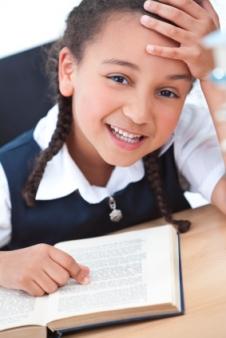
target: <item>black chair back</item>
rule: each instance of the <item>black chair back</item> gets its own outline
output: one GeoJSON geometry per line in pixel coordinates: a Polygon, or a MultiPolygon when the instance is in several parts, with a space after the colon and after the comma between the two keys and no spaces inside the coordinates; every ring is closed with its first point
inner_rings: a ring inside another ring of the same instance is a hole
{"type": "Polygon", "coordinates": [[[9,141],[23,132],[33,127],[42,116],[44,116],[53,104],[49,86],[49,81],[45,72],[45,50],[50,47],[52,43],[50,43],[1,59],[0,60],[0,145],[2,145],[9,141]]]}

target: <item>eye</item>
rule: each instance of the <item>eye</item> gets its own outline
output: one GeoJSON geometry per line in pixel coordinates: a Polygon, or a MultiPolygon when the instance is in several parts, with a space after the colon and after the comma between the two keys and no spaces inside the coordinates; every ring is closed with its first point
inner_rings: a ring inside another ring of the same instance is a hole
{"type": "Polygon", "coordinates": [[[179,97],[176,93],[172,91],[167,89],[164,89],[158,92],[160,93],[157,95],[162,96],[168,98],[177,98],[179,97]]]}
{"type": "Polygon", "coordinates": [[[127,78],[121,75],[110,75],[112,76],[108,76],[108,78],[115,82],[120,84],[125,85],[129,84],[129,82],[127,78]]]}

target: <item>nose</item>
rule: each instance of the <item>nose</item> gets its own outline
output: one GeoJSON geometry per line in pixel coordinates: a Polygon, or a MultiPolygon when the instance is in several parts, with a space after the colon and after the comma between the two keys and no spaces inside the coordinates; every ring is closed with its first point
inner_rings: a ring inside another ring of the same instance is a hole
{"type": "Polygon", "coordinates": [[[154,117],[152,111],[150,94],[145,96],[144,95],[140,95],[132,98],[128,104],[124,106],[123,112],[126,117],[127,117],[135,123],[140,125],[153,123],[154,121],[154,117]]]}

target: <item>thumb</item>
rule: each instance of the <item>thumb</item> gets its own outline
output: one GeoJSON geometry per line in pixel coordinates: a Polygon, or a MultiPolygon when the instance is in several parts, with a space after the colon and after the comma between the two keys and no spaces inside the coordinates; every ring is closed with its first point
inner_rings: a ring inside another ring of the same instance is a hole
{"type": "Polygon", "coordinates": [[[67,270],[70,275],[71,278],[75,279],[78,283],[83,284],[88,284],[90,281],[90,271],[88,267],[78,263],[78,262],[71,257],[73,259],[67,267],[67,270]]]}
{"type": "Polygon", "coordinates": [[[74,258],[65,252],[57,248],[53,247],[51,247],[51,249],[49,253],[50,258],[53,260],[67,271],[71,277],[77,281],[79,283],[83,284],[87,284],[89,281],[89,268],[83,265],[78,263],[74,258]]]}
{"type": "Polygon", "coordinates": [[[77,281],[82,284],[88,284],[90,281],[90,269],[86,266],[79,264],[80,269],[77,275],[73,276],[71,274],[71,277],[75,279],[77,281]]]}

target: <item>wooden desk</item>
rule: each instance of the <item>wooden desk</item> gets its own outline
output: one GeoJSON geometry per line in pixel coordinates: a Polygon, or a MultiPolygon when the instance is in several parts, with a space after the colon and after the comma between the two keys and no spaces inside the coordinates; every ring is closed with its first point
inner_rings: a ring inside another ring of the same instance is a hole
{"type": "MultiPolygon", "coordinates": [[[[187,233],[182,235],[182,260],[186,315],[172,318],[114,327],[90,331],[68,336],[66,337],[87,338],[165,338],[226,338],[226,217],[212,207],[208,206],[179,213],[179,216],[192,221],[192,229],[187,233]]],[[[154,224],[163,224],[165,221],[160,220],[152,222],[154,224]]]]}

